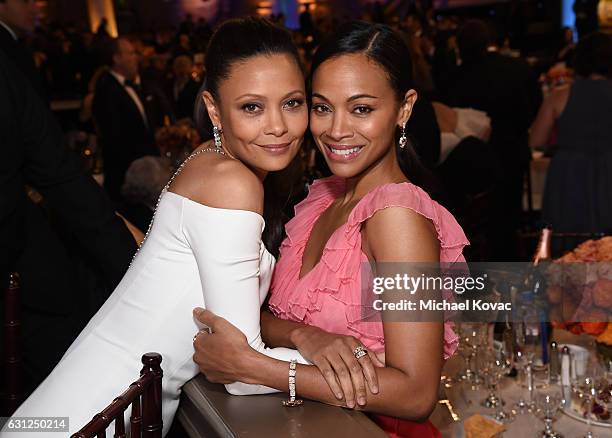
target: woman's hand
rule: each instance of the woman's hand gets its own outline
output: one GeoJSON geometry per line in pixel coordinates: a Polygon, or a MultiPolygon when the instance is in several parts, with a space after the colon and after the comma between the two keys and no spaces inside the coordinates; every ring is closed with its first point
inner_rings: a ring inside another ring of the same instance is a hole
{"type": "Polygon", "coordinates": [[[200,308],[195,308],[193,314],[199,321],[209,327],[212,333],[202,330],[194,337],[194,345],[195,353],[193,357],[194,362],[198,365],[201,373],[205,375],[208,380],[215,383],[232,383],[238,381],[252,384],[246,376],[246,372],[242,369],[242,365],[252,363],[249,358],[255,351],[248,344],[246,337],[240,330],[223,318],[219,317],[207,310],[200,308]]]}
{"type": "Polygon", "coordinates": [[[334,334],[312,326],[306,326],[293,331],[291,337],[295,346],[299,350],[303,357],[318,367],[330,388],[339,400],[344,399],[349,407],[355,407],[355,399],[359,405],[363,406],[367,403],[366,396],[366,382],[372,393],[377,394],[379,389],[376,367],[384,367],[384,363],[380,361],[376,355],[368,350],[368,354],[357,360],[354,354],[355,348],[363,344],[354,337],[334,334]]]}

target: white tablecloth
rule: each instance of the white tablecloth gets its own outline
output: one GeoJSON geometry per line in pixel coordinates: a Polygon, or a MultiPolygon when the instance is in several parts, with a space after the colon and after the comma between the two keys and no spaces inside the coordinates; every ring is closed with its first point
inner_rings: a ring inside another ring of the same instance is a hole
{"type": "MultiPolygon", "coordinates": [[[[444,404],[438,406],[431,418],[433,422],[445,438],[464,438],[463,420],[474,414],[489,415],[494,415],[494,409],[488,409],[480,406],[480,402],[489,393],[484,389],[475,390],[463,389],[460,385],[445,389],[455,411],[462,420],[454,423],[447,408],[444,404]]],[[[506,425],[507,429],[502,436],[506,438],[535,438],[538,432],[543,430],[543,423],[531,414],[527,413],[516,417],[514,421],[506,425]]],[[[565,438],[580,438],[584,436],[588,429],[587,425],[560,412],[554,426],[555,430],[563,434],[565,438]]],[[[506,403],[505,410],[509,410],[519,399],[523,390],[526,399],[528,392],[516,383],[516,379],[506,378],[501,387],[501,395],[506,403]]],[[[590,339],[585,336],[576,337],[565,331],[555,332],[553,339],[561,343],[571,343],[584,345],[590,339]]],[[[443,374],[454,377],[463,365],[460,357],[456,356],[449,360],[444,369],[443,374]]],[[[593,432],[596,438],[612,438],[612,428],[593,426],[593,432]]]]}

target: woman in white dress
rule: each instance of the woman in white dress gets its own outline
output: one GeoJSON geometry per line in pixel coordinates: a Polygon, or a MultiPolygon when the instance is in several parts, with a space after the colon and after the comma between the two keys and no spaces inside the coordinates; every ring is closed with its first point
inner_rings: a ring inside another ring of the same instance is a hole
{"type": "MultiPolygon", "coordinates": [[[[214,129],[215,140],[201,146],[189,157],[162,191],[151,226],[143,244],[118,287],[77,338],[52,372],[15,413],[16,417],[46,416],[69,417],[70,434],[76,432],[126,388],[139,375],[141,354],[158,351],[163,357],[163,436],[167,433],[178,405],[181,386],[199,373],[193,359],[192,336],[202,328],[192,316],[192,308],[205,307],[227,319],[242,330],[253,348],[279,360],[307,363],[296,350],[284,348],[266,349],[260,336],[260,307],[267,294],[275,259],[267,248],[279,247],[283,225],[277,216],[281,212],[268,203],[272,195],[267,191],[265,209],[263,181],[268,173],[286,168],[298,152],[308,123],[308,113],[303,76],[297,51],[287,32],[259,18],[226,21],[215,33],[207,50],[206,67],[207,76],[202,98],[214,129]]],[[[276,391],[267,387],[237,383],[225,385],[231,394],[256,394],[276,391]]],[[[30,435],[21,432],[16,436],[24,438],[30,435]]]]}

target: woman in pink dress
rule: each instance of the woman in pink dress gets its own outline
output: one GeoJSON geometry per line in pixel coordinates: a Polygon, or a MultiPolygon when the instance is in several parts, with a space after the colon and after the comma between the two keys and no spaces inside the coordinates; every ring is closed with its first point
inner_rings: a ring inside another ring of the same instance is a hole
{"type": "MultiPolygon", "coordinates": [[[[445,360],[455,352],[458,340],[449,322],[388,322],[386,318],[374,322],[362,320],[361,267],[385,262],[463,262],[462,250],[468,242],[460,227],[449,212],[433,200],[421,187],[427,187],[427,179],[408,140],[405,126],[417,97],[412,87],[410,55],[402,40],[387,26],[356,22],[342,27],[331,41],[319,48],[313,60],[311,79],[312,95],[310,129],[334,176],[316,181],[311,187],[308,197],[295,208],[296,215],[286,226],[287,236],[281,247],[269,298],[269,306],[274,316],[262,312],[262,333],[268,344],[296,348],[316,366],[297,365],[296,382],[298,396],[365,411],[392,437],[436,437],[440,434],[427,419],[436,405],[441,371],[445,360]],[[376,368],[375,376],[367,375],[365,359],[354,350],[360,346],[385,358],[385,366],[376,368]]],[[[220,382],[240,381],[261,384],[285,391],[289,388],[286,363],[265,356],[249,348],[242,334],[226,321],[206,311],[197,310],[196,315],[214,332],[197,338],[195,360],[209,380],[220,382]]]]}

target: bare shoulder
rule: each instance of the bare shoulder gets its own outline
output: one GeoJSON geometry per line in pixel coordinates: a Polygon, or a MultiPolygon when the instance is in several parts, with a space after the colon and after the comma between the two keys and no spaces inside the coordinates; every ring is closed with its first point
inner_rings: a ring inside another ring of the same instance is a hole
{"type": "Polygon", "coordinates": [[[410,208],[400,207],[388,207],[378,211],[363,224],[362,231],[372,256],[378,261],[439,261],[439,242],[434,224],[424,216],[410,208]]]}
{"type": "Polygon", "coordinates": [[[263,184],[254,173],[240,161],[219,154],[204,152],[188,162],[170,186],[169,190],[206,206],[217,208],[247,210],[263,214],[263,184]]]}

